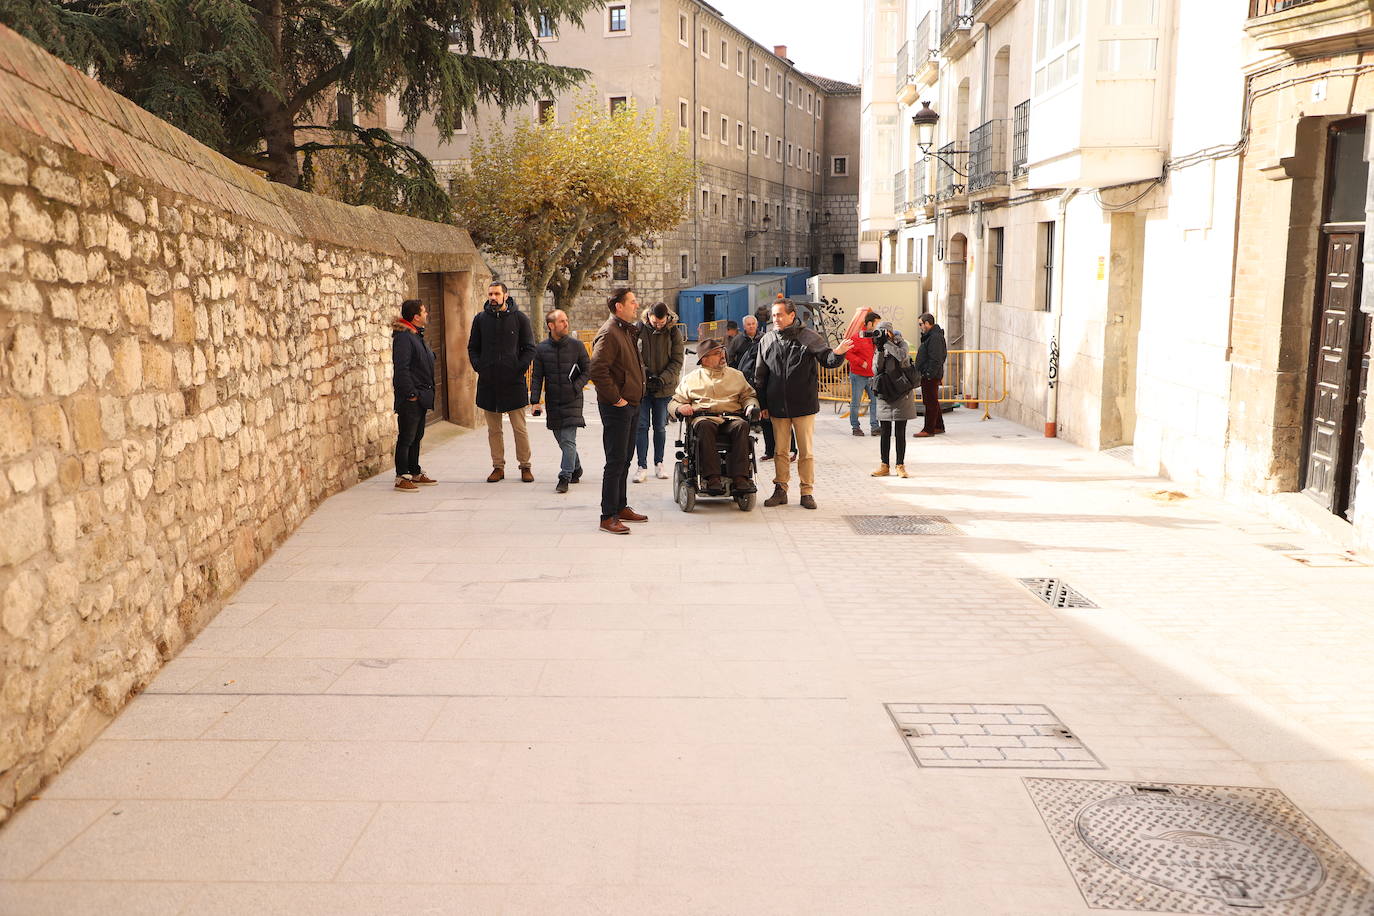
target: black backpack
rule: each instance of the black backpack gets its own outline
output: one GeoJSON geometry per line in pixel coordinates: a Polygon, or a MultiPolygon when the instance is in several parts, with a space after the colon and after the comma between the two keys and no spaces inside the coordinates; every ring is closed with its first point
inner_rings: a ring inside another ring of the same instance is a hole
{"type": "Polygon", "coordinates": [[[884,355],[882,363],[883,369],[878,375],[876,383],[879,394],[884,401],[893,402],[899,400],[915,389],[919,379],[914,364],[909,361],[904,365],[896,360],[884,355]]]}

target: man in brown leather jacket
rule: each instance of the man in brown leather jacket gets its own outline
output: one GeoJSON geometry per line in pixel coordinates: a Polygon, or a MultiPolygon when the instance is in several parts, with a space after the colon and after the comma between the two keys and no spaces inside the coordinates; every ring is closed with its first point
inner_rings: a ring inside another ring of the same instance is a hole
{"type": "Polygon", "coordinates": [[[638,351],[638,330],[635,325],[638,305],[634,291],[628,287],[614,290],[607,303],[610,316],[599,330],[593,342],[590,376],[595,386],[603,429],[604,464],[600,529],[612,534],[630,534],[625,522],[647,522],[647,517],[637,513],[627,505],[627,486],[640,402],[645,393],[645,377],[638,351]]]}

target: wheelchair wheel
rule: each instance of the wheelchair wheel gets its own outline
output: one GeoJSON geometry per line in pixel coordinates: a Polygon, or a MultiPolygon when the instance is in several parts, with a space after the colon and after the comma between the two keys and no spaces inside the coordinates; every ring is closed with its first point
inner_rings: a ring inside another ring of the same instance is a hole
{"type": "Polygon", "coordinates": [[[695,507],[697,494],[695,489],[689,482],[684,479],[680,479],[675,491],[675,499],[682,511],[690,513],[695,507]]]}
{"type": "Polygon", "coordinates": [[[756,491],[755,492],[739,495],[735,499],[741,511],[752,511],[756,503],[757,495],[756,491]]]}

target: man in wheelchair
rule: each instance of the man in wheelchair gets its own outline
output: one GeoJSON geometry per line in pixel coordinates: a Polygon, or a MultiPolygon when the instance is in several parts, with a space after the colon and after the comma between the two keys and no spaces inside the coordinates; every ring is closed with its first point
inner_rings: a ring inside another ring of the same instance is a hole
{"type": "Polygon", "coordinates": [[[698,367],[681,379],[668,406],[668,414],[687,420],[690,432],[685,441],[688,446],[695,440],[696,454],[687,456],[689,463],[695,458],[696,472],[705,479],[705,494],[715,496],[726,495],[726,487],[722,477],[718,443],[727,443],[725,472],[730,476],[733,494],[747,494],[757,491],[752,479],[752,458],[749,425],[759,417],[760,407],[754,390],[739,370],[726,366],[726,351],[721,341],[709,338],[699,342],[697,349],[698,367]]]}

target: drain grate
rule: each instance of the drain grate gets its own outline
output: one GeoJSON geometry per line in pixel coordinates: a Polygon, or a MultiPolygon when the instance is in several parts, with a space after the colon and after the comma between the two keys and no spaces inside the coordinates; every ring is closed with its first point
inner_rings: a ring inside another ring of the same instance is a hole
{"type": "Polygon", "coordinates": [[[1242,909],[1270,909],[1291,916],[1353,916],[1374,912],[1374,880],[1278,790],[1259,788],[1154,784],[1027,777],[1024,783],[1088,905],[1093,908],[1195,914],[1233,914],[1242,909]]]}
{"type": "Polygon", "coordinates": [[[933,535],[962,536],[963,531],[942,516],[895,515],[847,515],[843,517],[854,532],[861,535],[933,535]]]}
{"type": "Polygon", "coordinates": [[[1050,606],[1060,608],[1097,608],[1098,606],[1062,580],[1055,578],[1025,578],[1017,580],[1038,598],[1050,606]]]}
{"type": "Polygon", "coordinates": [[[1103,769],[1103,765],[1048,707],[1036,704],[889,703],[884,705],[918,766],[941,768],[1103,769]]]}

